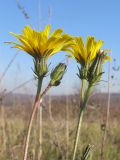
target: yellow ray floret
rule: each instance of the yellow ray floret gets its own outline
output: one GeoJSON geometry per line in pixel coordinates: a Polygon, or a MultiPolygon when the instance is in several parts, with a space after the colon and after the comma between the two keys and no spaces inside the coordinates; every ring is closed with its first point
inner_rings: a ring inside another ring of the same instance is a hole
{"type": "Polygon", "coordinates": [[[86,42],[86,44],[84,44],[82,37],[75,37],[74,40],[74,44],[72,44],[70,49],[68,51],[68,47],[67,49],[65,45],[63,49],[64,50],[65,50],[69,52],[71,52],[71,53],[75,59],[79,62],[83,64],[89,64],[95,57],[97,53],[100,49],[104,42],[100,40],[98,41],[96,41],[94,37],[92,37],[88,36],[86,42]]]}
{"type": "Polygon", "coordinates": [[[19,41],[19,43],[9,42],[12,44],[14,44],[13,48],[17,48],[26,52],[35,58],[40,58],[44,56],[48,57],[52,55],[61,50],[62,50],[63,47],[66,43],[66,45],[70,42],[71,38],[70,36],[66,34],[62,34],[63,30],[61,29],[59,29],[55,30],[50,36],[50,25],[47,25],[43,31],[37,31],[33,29],[29,26],[25,26],[22,32],[22,34],[17,34],[10,32],[12,35],[16,37],[19,41]]]}

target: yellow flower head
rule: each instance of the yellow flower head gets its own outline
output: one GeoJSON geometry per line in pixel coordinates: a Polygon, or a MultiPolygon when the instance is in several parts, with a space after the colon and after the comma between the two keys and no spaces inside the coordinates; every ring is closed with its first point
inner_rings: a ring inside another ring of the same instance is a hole
{"type": "Polygon", "coordinates": [[[63,30],[61,29],[59,29],[55,30],[50,36],[50,25],[47,25],[43,31],[37,31],[33,29],[29,26],[25,26],[22,32],[22,34],[17,34],[10,32],[10,33],[18,39],[20,43],[9,42],[10,44],[14,44],[13,48],[17,48],[26,52],[32,56],[36,59],[37,58],[48,57],[52,55],[61,50],[62,50],[63,45],[68,43],[70,40],[71,39],[69,35],[65,34],[62,34],[63,30]]]}
{"type": "Polygon", "coordinates": [[[83,37],[76,37],[75,36],[73,45],[69,46],[72,48],[68,50],[65,46],[64,49],[65,50],[69,52],[71,52],[71,53],[76,60],[82,64],[80,65],[84,64],[88,64],[95,58],[97,53],[100,49],[103,44],[103,41],[99,40],[100,41],[96,41],[94,37],[92,37],[88,36],[86,41],[86,45],[85,46],[82,38],[83,37]]]}

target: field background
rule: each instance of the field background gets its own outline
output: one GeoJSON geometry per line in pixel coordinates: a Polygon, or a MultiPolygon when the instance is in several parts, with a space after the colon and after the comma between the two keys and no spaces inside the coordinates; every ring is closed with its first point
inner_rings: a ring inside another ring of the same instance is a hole
{"type": "MultiPolygon", "coordinates": [[[[93,149],[91,153],[91,160],[120,160],[120,99],[120,94],[111,94],[110,110],[109,123],[109,127],[107,133],[105,144],[103,145],[104,130],[106,118],[107,107],[107,103],[108,95],[105,93],[93,93],[91,97],[86,111],[84,117],[78,150],[77,155],[77,159],[80,159],[81,155],[81,151],[85,149],[88,144],[94,145],[93,149]]],[[[43,153],[42,160],[51,160],[55,159],[58,160],[65,159],[67,153],[68,159],[71,159],[72,150],[75,136],[76,126],[78,120],[79,106],[79,97],[77,93],[75,95],[63,96],[46,96],[43,102],[43,147],[43,153]]],[[[23,150],[25,137],[27,129],[26,130],[30,114],[32,108],[32,104],[34,97],[32,96],[20,94],[10,94],[2,99],[1,97],[0,114],[0,160],[18,160],[22,159],[23,155],[23,150]]],[[[37,117],[34,121],[34,126],[32,129],[32,131],[30,143],[28,160],[37,160],[38,145],[39,135],[39,110],[36,116],[37,117]]]]}
{"type": "MultiPolygon", "coordinates": [[[[111,49],[111,53],[112,61],[110,65],[105,64],[104,69],[105,74],[103,74],[102,80],[96,91],[91,96],[84,116],[76,160],[81,160],[81,156],[87,145],[89,144],[93,146],[90,155],[89,160],[120,160],[120,80],[120,46],[120,24],[119,20],[120,10],[120,1],[105,0],[95,1],[97,0],[86,1],[74,0],[68,1],[63,0],[59,1],[49,0],[36,0],[32,1],[28,0],[14,0],[16,1],[0,0],[0,18],[1,22],[0,41],[0,160],[22,160],[26,134],[33,103],[36,90],[36,83],[33,83],[33,73],[31,69],[33,66],[33,59],[27,54],[19,52],[2,42],[15,41],[15,38],[8,33],[11,31],[16,33],[20,33],[24,26],[29,25],[36,29],[43,29],[46,24],[51,24],[52,31],[58,28],[62,28],[65,32],[74,36],[82,36],[84,40],[87,35],[95,36],[97,40],[102,39],[105,41],[103,48],[111,49]],[[108,127],[106,131],[106,120],[108,120],[108,127]],[[111,92],[107,93],[109,88],[111,92]],[[24,84],[28,84],[27,88],[24,84]],[[109,113],[107,111],[110,106],[109,113]]],[[[40,132],[39,109],[38,109],[32,130],[29,149],[28,160],[71,160],[74,141],[80,108],[79,107],[79,80],[76,74],[78,72],[76,62],[71,59],[64,79],[62,82],[60,87],[47,95],[43,100],[43,116],[42,126],[43,143],[42,147],[43,151],[42,155],[42,159],[39,159],[40,144],[39,143],[40,132]],[[73,86],[77,84],[77,88],[73,86]],[[57,94],[60,96],[52,96],[57,94]]],[[[51,58],[52,65],[50,71],[58,62],[67,62],[64,54],[59,53],[51,58]]],[[[48,78],[44,84],[48,82],[48,78]]]]}

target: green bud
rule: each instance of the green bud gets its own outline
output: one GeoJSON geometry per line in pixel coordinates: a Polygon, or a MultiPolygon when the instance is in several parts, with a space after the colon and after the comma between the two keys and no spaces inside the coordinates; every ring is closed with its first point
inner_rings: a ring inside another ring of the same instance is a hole
{"type": "Polygon", "coordinates": [[[50,84],[53,86],[58,86],[59,85],[61,80],[63,77],[67,67],[66,64],[62,63],[59,63],[52,72],[50,76],[51,78],[50,84]]]}
{"type": "Polygon", "coordinates": [[[89,68],[88,73],[88,79],[89,83],[95,84],[95,83],[99,82],[100,79],[103,73],[102,70],[102,66],[104,62],[106,55],[103,53],[98,53],[96,56],[96,57],[93,61],[89,68]]]}
{"type": "Polygon", "coordinates": [[[34,62],[34,72],[37,77],[43,77],[47,74],[48,70],[47,63],[46,64],[46,59],[44,58],[40,58],[42,59],[36,59],[34,62]]]}

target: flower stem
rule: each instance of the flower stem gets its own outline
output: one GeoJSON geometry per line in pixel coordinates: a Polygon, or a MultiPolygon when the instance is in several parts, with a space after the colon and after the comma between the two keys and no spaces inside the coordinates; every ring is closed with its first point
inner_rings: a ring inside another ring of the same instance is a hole
{"type": "Polygon", "coordinates": [[[85,86],[86,81],[84,80],[82,80],[81,93],[81,102],[82,102],[84,98],[85,86]]]}
{"type": "Polygon", "coordinates": [[[29,122],[27,131],[27,135],[25,143],[24,153],[24,157],[23,160],[27,160],[28,149],[29,145],[30,137],[31,130],[33,121],[37,108],[40,103],[41,97],[40,95],[41,89],[43,78],[44,77],[40,77],[39,79],[38,77],[38,86],[36,95],[32,110],[32,111],[29,122]]]}
{"type": "Polygon", "coordinates": [[[77,149],[79,138],[79,137],[81,126],[82,121],[83,117],[83,109],[81,109],[79,116],[79,120],[78,124],[77,129],[75,140],[74,146],[73,157],[72,159],[75,160],[76,156],[77,149]]]}
{"type": "Polygon", "coordinates": [[[79,119],[78,123],[77,128],[75,139],[74,147],[73,152],[73,156],[72,160],[75,160],[76,156],[77,149],[79,140],[79,136],[80,134],[82,121],[84,112],[85,109],[88,101],[92,86],[90,84],[88,87],[86,93],[85,91],[85,87],[84,89],[85,85],[85,81],[83,79],[82,82],[81,94],[81,98],[80,109],[81,107],[79,115],[79,119]]]}
{"type": "Polygon", "coordinates": [[[42,156],[42,143],[43,139],[42,132],[43,121],[42,114],[43,110],[42,112],[43,107],[42,109],[41,105],[38,109],[39,109],[39,136],[38,140],[39,144],[38,149],[38,160],[40,160],[42,156]]]}

